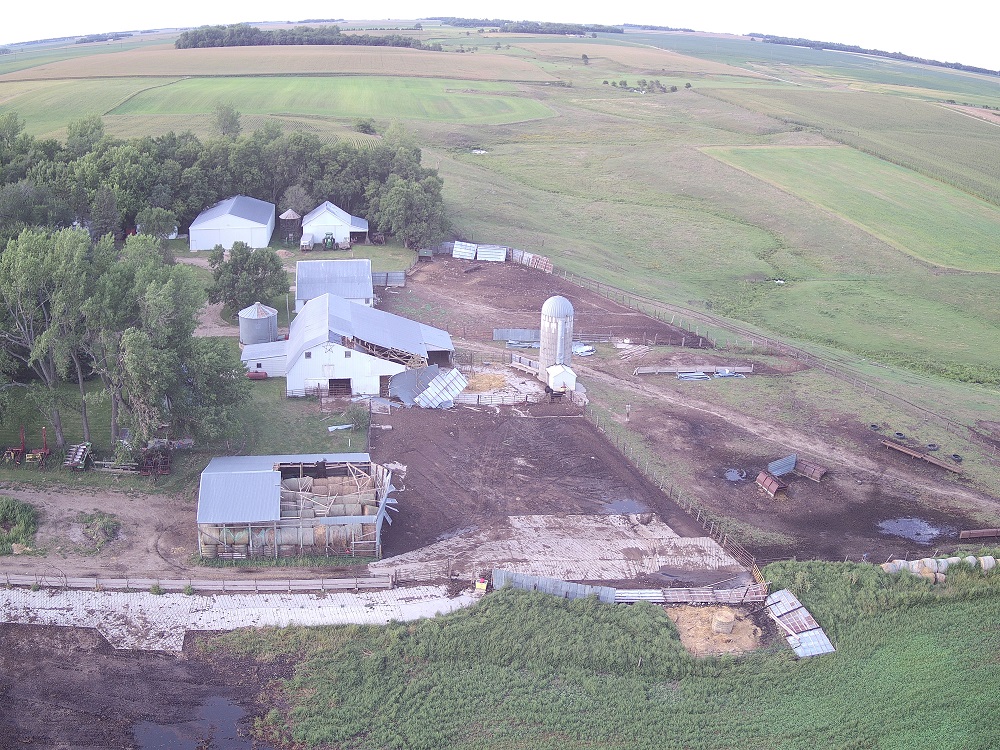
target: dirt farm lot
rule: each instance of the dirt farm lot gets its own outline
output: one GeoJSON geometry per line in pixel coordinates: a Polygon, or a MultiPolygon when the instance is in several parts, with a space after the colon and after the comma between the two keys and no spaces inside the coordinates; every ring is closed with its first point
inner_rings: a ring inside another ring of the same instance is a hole
{"type": "MultiPolygon", "coordinates": [[[[744,364],[721,352],[656,345],[642,360],[622,360],[610,345],[600,345],[596,356],[574,359],[575,370],[615,429],[624,428],[624,402],[632,404],[628,429],[646,455],[658,461],[670,483],[706,512],[727,520],[730,529],[759,559],[806,558],[883,560],[890,556],[926,555],[933,547],[957,543],[957,529],[989,525],[997,516],[997,502],[965,479],[885,451],[872,431],[855,416],[830,411],[821,429],[806,429],[779,417],[765,421],[713,397],[705,385],[752,389],[755,379],[794,377],[805,369],[798,361],[773,357],[759,359],[750,378],[722,383],[682,383],[669,376],[634,377],[636,364],[744,364]],[[830,469],[820,484],[792,476],[787,498],[772,500],[752,482],[768,462],[792,452],[816,461],[830,469]],[[898,518],[919,518],[938,532],[927,539],[909,540],[885,532],[878,524],[898,518]],[[726,481],[725,472],[732,467],[746,474],[743,481],[726,481]]],[[[571,404],[540,404],[531,406],[460,406],[447,411],[393,408],[390,415],[375,415],[372,442],[373,459],[406,467],[395,474],[400,508],[383,538],[388,557],[409,552],[468,530],[482,530],[509,516],[651,513],[682,537],[695,538],[706,533],[680,507],[624,459],[605,434],[571,404]]],[[[36,543],[46,554],[6,557],[2,569],[11,572],[113,577],[289,578],[288,568],[204,568],[193,559],[196,547],[194,487],[182,497],[55,486],[48,489],[0,488],[3,492],[38,505],[43,519],[36,543]],[[98,509],[117,515],[122,525],[119,537],[98,550],[86,538],[77,515],[98,509]]],[[[460,352],[474,351],[504,374],[513,393],[526,388],[528,376],[503,367],[504,351],[490,341],[493,326],[537,328],[540,304],[552,294],[565,294],[575,305],[578,328],[615,328],[639,338],[679,336],[680,331],[551,275],[511,264],[472,263],[441,258],[418,266],[405,287],[382,294],[383,308],[450,329],[460,352]]],[[[296,574],[336,575],[336,570],[300,570],[296,574]]]]}

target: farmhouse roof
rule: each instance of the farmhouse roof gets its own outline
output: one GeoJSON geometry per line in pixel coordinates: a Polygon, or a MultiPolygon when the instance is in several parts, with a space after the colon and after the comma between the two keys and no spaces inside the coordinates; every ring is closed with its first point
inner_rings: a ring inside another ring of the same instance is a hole
{"type": "Polygon", "coordinates": [[[312,222],[318,219],[324,214],[329,214],[336,218],[341,223],[350,227],[352,232],[368,232],[368,224],[367,220],[352,215],[328,201],[325,201],[307,214],[302,221],[303,226],[307,225],[312,222]]]}
{"type": "Polygon", "coordinates": [[[258,456],[230,456],[213,458],[201,475],[197,519],[198,524],[224,524],[247,523],[280,520],[280,491],[281,473],[274,468],[279,464],[313,464],[322,461],[329,463],[368,463],[371,459],[368,453],[344,453],[340,454],[301,454],[258,456]]]}
{"type": "Polygon", "coordinates": [[[274,204],[247,196],[234,196],[220,202],[202,212],[190,225],[193,229],[225,216],[232,216],[263,225],[268,225],[273,217],[275,208],[274,204]]]}
{"type": "Polygon", "coordinates": [[[326,293],[349,299],[371,299],[374,295],[370,259],[345,259],[341,260],[323,260],[299,261],[296,265],[296,300],[309,300],[326,293]]]}
{"type": "Polygon", "coordinates": [[[330,294],[324,294],[307,302],[291,324],[287,351],[289,366],[297,360],[305,350],[326,342],[342,343],[344,339],[355,339],[380,347],[425,357],[432,351],[454,351],[450,335],[445,331],[399,316],[352,302],[330,294]]]}

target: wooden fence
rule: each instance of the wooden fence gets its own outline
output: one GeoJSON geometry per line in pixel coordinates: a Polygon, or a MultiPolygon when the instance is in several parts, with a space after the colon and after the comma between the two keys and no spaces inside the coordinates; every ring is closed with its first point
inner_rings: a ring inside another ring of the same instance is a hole
{"type": "Polygon", "coordinates": [[[312,592],[356,591],[393,588],[394,582],[391,576],[346,577],[330,578],[274,580],[250,580],[170,579],[139,577],[114,578],[92,577],[72,577],[59,573],[50,572],[35,574],[1,574],[4,585],[37,588],[56,589],[136,591],[149,591],[155,588],[164,592],[235,593],[312,592]]]}

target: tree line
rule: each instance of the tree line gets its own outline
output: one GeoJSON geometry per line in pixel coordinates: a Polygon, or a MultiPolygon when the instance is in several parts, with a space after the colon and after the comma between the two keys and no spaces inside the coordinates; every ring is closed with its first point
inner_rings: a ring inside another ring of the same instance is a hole
{"type": "Polygon", "coordinates": [[[313,134],[298,132],[285,133],[274,123],[247,134],[240,134],[239,115],[227,107],[219,108],[226,135],[203,141],[190,132],[119,140],[106,134],[101,117],[93,116],[69,123],[66,142],[36,138],[24,132],[24,123],[14,111],[0,115],[0,247],[27,227],[67,227],[75,224],[89,227],[94,238],[109,234],[119,240],[145,221],[145,232],[169,234],[175,225],[182,233],[203,209],[233,195],[246,195],[279,204],[290,188],[299,201],[296,211],[329,200],[350,213],[367,218],[374,230],[401,237],[409,247],[429,242],[445,229],[441,181],[435,170],[422,167],[420,150],[399,126],[390,127],[381,141],[360,147],[343,141],[326,141],[313,134]]]}
{"type": "Polygon", "coordinates": [[[173,264],[164,254],[160,239],[146,235],[131,236],[121,247],[107,234],[95,242],[83,228],[47,229],[29,227],[8,243],[0,256],[0,382],[6,391],[24,387],[52,425],[58,449],[65,446],[62,411],[69,408],[80,413],[84,441],[93,439],[88,407],[98,398],[110,402],[110,437],[114,445],[123,427],[129,427],[137,444],[142,444],[167,422],[173,433],[210,441],[226,437],[237,423],[236,412],[249,399],[249,385],[237,353],[222,340],[192,337],[205,292],[189,267],[173,264]],[[64,382],[76,383],[79,395],[74,404],[59,385],[64,382]],[[95,393],[87,384],[96,377],[104,387],[95,393]]]}
{"type": "Polygon", "coordinates": [[[594,33],[624,33],[623,27],[606,25],[525,21],[516,21],[505,19],[487,19],[448,17],[438,17],[441,22],[448,25],[463,28],[480,28],[493,30],[504,33],[521,33],[575,35],[594,33]]]}
{"type": "Polygon", "coordinates": [[[383,46],[421,49],[442,50],[440,43],[427,45],[415,38],[396,34],[382,35],[356,34],[343,34],[338,26],[297,26],[292,28],[270,29],[265,30],[245,23],[227,25],[205,26],[183,32],[175,42],[176,49],[245,46],[300,45],[335,45],[383,46]]]}

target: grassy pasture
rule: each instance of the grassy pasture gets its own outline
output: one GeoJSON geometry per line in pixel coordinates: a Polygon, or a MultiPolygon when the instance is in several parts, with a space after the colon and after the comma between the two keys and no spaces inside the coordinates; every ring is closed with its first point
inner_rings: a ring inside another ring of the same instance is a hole
{"type": "Polygon", "coordinates": [[[849,148],[837,147],[755,148],[707,148],[707,153],[773,184],[838,215],[903,251],[934,265],[968,271],[1000,272],[1000,252],[996,246],[1000,234],[1000,216],[995,207],[971,197],[955,188],[849,148]]]}
{"type": "Polygon", "coordinates": [[[411,77],[443,77],[466,80],[505,81],[552,81],[556,79],[529,63],[512,56],[486,54],[462,54],[388,47],[308,46],[270,46],[266,47],[239,47],[177,50],[170,47],[128,50],[120,53],[48,62],[1,76],[0,80],[39,79],[60,79],[135,76],[222,76],[295,75],[372,75],[411,77]]]}
{"type": "Polygon", "coordinates": [[[872,93],[739,88],[728,90],[714,89],[711,94],[742,107],[818,130],[833,139],[881,158],[944,181],[1000,205],[1000,129],[993,125],[928,102],[872,93]]]}
{"type": "Polygon", "coordinates": [[[181,80],[171,85],[140,93],[110,111],[109,115],[163,115],[211,113],[218,101],[236,101],[241,112],[247,114],[273,114],[294,113],[299,116],[315,115],[348,118],[367,116],[384,119],[396,118],[475,123],[507,123],[550,116],[553,112],[540,102],[521,96],[511,84],[481,81],[471,85],[440,79],[411,79],[380,77],[276,77],[272,78],[202,78],[181,80]]]}

